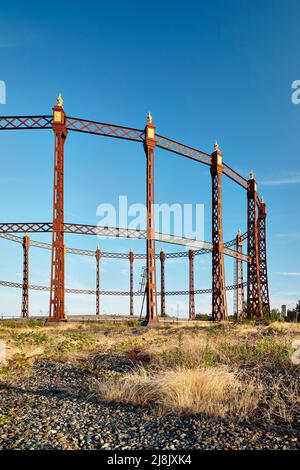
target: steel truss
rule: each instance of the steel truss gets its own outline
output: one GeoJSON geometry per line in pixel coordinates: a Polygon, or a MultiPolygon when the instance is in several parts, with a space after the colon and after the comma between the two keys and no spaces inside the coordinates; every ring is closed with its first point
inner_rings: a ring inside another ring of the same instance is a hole
{"type": "Polygon", "coordinates": [[[258,233],[257,210],[258,199],[255,179],[251,178],[248,182],[248,190],[247,194],[248,198],[248,218],[247,216],[248,224],[248,254],[250,257],[247,273],[247,314],[248,318],[256,317],[261,319],[263,315],[260,272],[259,255],[258,233]]]}
{"type": "Polygon", "coordinates": [[[195,299],[194,280],[194,252],[193,250],[189,250],[189,320],[194,320],[195,318],[195,299]]]}
{"type": "MultiPolygon", "coordinates": [[[[66,288],[65,292],[69,294],[90,295],[94,295],[98,292],[95,290],[66,288]]],[[[100,296],[130,296],[130,291],[100,291],[100,296]]],[[[185,296],[189,296],[190,290],[178,290],[176,291],[165,291],[163,295],[172,296],[182,295],[185,296]]],[[[5,287],[14,288],[18,288],[22,289],[23,284],[15,282],[7,281],[0,281],[0,286],[5,287]]],[[[28,289],[38,291],[50,291],[50,287],[46,286],[36,285],[32,285],[28,284],[28,289]]],[[[198,289],[194,290],[194,295],[208,294],[212,293],[212,289],[198,289]]],[[[242,286],[232,285],[226,286],[226,291],[232,291],[240,287],[244,287],[248,284],[245,281],[242,286]]],[[[140,290],[133,292],[133,296],[144,296],[144,291],[140,290]]],[[[157,296],[161,296],[161,292],[157,292],[157,296]]]]}
{"type": "MultiPolygon", "coordinates": [[[[247,278],[247,305],[248,315],[262,317],[270,312],[267,267],[266,244],[266,210],[264,202],[259,200],[253,178],[248,181],[222,161],[222,154],[217,147],[212,155],[157,134],[150,114],[144,130],[66,116],[63,109],[61,96],[51,115],[27,116],[0,116],[0,130],[53,130],[55,143],[54,156],[53,223],[28,223],[0,224],[0,235],[18,241],[18,237],[9,234],[18,233],[51,232],[53,238],[51,247],[45,243],[32,241],[30,245],[52,250],[50,297],[50,320],[57,321],[64,320],[64,292],[71,292],[64,287],[64,259],[65,253],[81,254],[89,256],[96,256],[91,250],[81,250],[64,247],[64,233],[80,234],[145,239],[147,243],[147,254],[135,254],[134,259],[146,259],[147,263],[147,322],[157,321],[157,314],[156,261],[161,255],[155,253],[155,240],[184,245],[193,249],[194,256],[212,252],[213,264],[212,276],[213,318],[217,320],[225,320],[227,316],[226,290],[230,288],[225,286],[224,255],[232,256],[240,270],[243,261],[248,263],[247,278]],[[133,141],[143,144],[145,150],[147,163],[147,204],[148,214],[146,230],[135,230],[64,223],[64,179],[64,145],[68,131],[85,133],[133,141]],[[210,166],[212,179],[212,243],[180,239],[155,232],[153,211],[154,197],[154,147],[160,148],[210,166]],[[240,237],[243,242],[247,238],[248,251],[246,256],[240,249],[234,249],[236,240],[223,243],[222,218],[222,173],[247,191],[248,203],[248,231],[240,237]]],[[[27,272],[24,247],[23,299],[22,312],[28,313],[28,263],[27,256],[27,272]]],[[[118,253],[101,253],[101,257],[114,258],[130,258],[130,254],[118,253]]],[[[186,252],[165,253],[163,259],[189,256],[186,252]]],[[[98,265],[96,291],[100,296],[100,269],[98,265]]],[[[130,296],[134,295],[130,274],[130,296]]],[[[244,282],[237,282],[238,286],[245,286],[244,282]]],[[[185,291],[175,291],[179,295],[185,291]]],[[[100,303],[96,309],[100,313],[100,303]]],[[[243,280],[239,273],[239,281],[243,280]]]]}
{"type": "MultiPolygon", "coordinates": [[[[243,264],[241,259],[237,258],[234,261],[234,276],[236,285],[238,286],[234,294],[234,314],[237,319],[244,319],[244,297],[243,274],[243,264]]],[[[243,246],[243,242],[241,233],[239,232],[236,238],[236,251],[242,252],[243,246]]]]}
{"type": "Polygon", "coordinates": [[[225,274],[223,246],[222,208],[222,174],[223,170],[222,159],[222,155],[216,143],[215,147],[215,151],[212,155],[211,178],[212,176],[212,242],[213,246],[212,263],[212,312],[213,320],[217,321],[226,320],[227,318],[227,304],[225,284],[225,274]]]}

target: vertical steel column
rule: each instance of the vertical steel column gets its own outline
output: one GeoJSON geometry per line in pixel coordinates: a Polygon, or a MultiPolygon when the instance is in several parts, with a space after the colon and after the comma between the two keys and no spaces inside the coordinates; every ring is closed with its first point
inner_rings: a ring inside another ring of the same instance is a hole
{"type": "Polygon", "coordinates": [[[53,121],[52,125],[55,138],[54,161],[54,180],[53,203],[53,223],[52,246],[51,276],[50,287],[50,298],[49,321],[55,322],[66,321],[64,299],[65,294],[64,251],[64,146],[67,135],[67,129],[65,123],[65,113],[63,107],[63,101],[60,95],[57,100],[57,105],[53,107],[53,121]]]}
{"type": "Polygon", "coordinates": [[[28,318],[29,316],[29,256],[30,240],[29,236],[25,235],[23,238],[23,272],[22,295],[22,317],[24,318],[28,318]]]}
{"type": "Polygon", "coordinates": [[[129,257],[130,267],[130,316],[133,317],[134,315],[134,302],[133,283],[133,268],[134,254],[132,249],[130,249],[129,257]]]}
{"type": "Polygon", "coordinates": [[[259,252],[258,227],[257,218],[257,203],[258,199],[257,194],[257,187],[253,172],[251,172],[248,182],[247,198],[248,200],[248,215],[247,219],[248,231],[248,256],[250,256],[250,262],[248,263],[247,276],[247,314],[248,318],[257,317],[261,319],[263,315],[262,306],[260,279],[259,252]]]}
{"type": "MultiPolygon", "coordinates": [[[[242,258],[235,258],[234,262],[235,266],[235,279],[236,289],[234,292],[234,315],[238,320],[244,318],[244,298],[243,275],[243,263],[242,258]]],[[[242,235],[239,229],[236,239],[236,252],[242,254],[243,244],[242,235]]]]}
{"type": "Polygon", "coordinates": [[[195,307],[194,286],[194,252],[193,250],[189,250],[188,254],[189,258],[189,320],[195,320],[195,307]]]}
{"type": "Polygon", "coordinates": [[[261,294],[262,304],[263,316],[270,315],[270,307],[269,292],[268,279],[267,264],[266,241],[266,215],[267,217],[266,209],[266,205],[262,197],[259,205],[258,220],[258,227],[259,249],[260,278],[261,294]]]}
{"type": "Polygon", "coordinates": [[[158,322],[157,303],[156,274],[155,242],[154,237],[155,237],[154,216],[154,153],[156,141],[155,140],[155,126],[152,122],[152,117],[149,112],[147,119],[147,124],[145,130],[145,134],[144,149],[146,154],[147,164],[147,242],[147,309],[146,313],[145,324],[158,322]]]}
{"type": "Polygon", "coordinates": [[[161,273],[161,317],[165,317],[166,316],[165,305],[165,254],[163,248],[162,248],[160,252],[161,273]]]}
{"type": "Polygon", "coordinates": [[[225,284],[225,272],[223,248],[222,210],[222,175],[223,169],[222,154],[217,143],[216,142],[212,156],[211,176],[212,178],[212,242],[213,246],[212,259],[212,317],[214,321],[227,320],[227,304],[225,284]]]}
{"type": "Polygon", "coordinates": [[[100,314],[100,258],[101,256],[100,247],[98,244],[98,246],[95,253],[96,263],[96,315],[99,316],[100,314]]]}

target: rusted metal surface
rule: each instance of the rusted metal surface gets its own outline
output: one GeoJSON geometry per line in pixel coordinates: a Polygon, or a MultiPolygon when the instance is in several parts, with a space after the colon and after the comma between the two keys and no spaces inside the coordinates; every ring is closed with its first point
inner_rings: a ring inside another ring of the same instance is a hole
{"type": "Polygon", "coordinates": [[[263,316],[267,316],[270,315],[270,309],[269,286],[268,282],[267,259],[267,253],[266,230],[266,219],[267,215],[265,202],[261,200],[258,212],[258,234],[259,256],[260,278],[261,296],[263,316]]]}
{"type": "Polygon", "coordinates": [[[188,254],[189,258],[189,320],[194,320],[195,318],[195,302],[194,281],[194,252],[193,250],[189,250],[188,254]]]}
{"type": "Polygon", "coordinates": [[[237,184],[245,189],[247,189],[248,185],[248,181],[238,173],[234,170],[224,163],[223,164],[223,173],[233,181],[237,183],[237,184]]]}
{"type": "MultiPolygon", "coordinates": [[[[244,303],[243,270],[243,265],[242,258],[236,258],[234,261],[234,274],[235,284],[238,286],[234,294],[234,316],[238,319],[244,319],[244,303]]],[[[236,252],[242,253],[243,245],[242,235],[239,231],[236,237],[236,252]]]]}
{"type": "Polygon", "coordinates": [[[53,115],[49,116],[10,116],[4,117],[6,116],[0,116],[0,130],[22,130],[45,129],[52,129],[52,123],[53,115]]]}
{"type": "Polygon", "coordinates": [[[24,318],[28,318],[29,316],[29,256],[30,240],[29,238],[26,234],[23,238],[23,272],[22,295],[22,307],[21,311],[23,319],[24,318]]]}
{"type": "MultiPolygon", "coordinates": [[[[83,289],[79,289],[65,288],[65,292],[68,294],[91,295],[95,296],[96,290],[83,289]]],[[[127,291],[100,291],[100,296],[129,296],[131,292],[127,291]]],[[[22,283],[1,280],[0,282],[0,286],[4,287],[13,288],[22,288],[22,283]]],[[[175,291],[165,291],[165,295],[170,296],[176,296],[180,295],[185,296],[189,296],[189,290],[177,290],[175,291]]],[[[46,286],[38,285],[30,285],[27,287],[31,290],[42,291],[50,291],[50,287],[46,286]]],[[[206,289],[195,289],[194,292],[195,295],[208,294],[212,294],[212,289],[208,288],[206,289]]],[[[240,287],[234,284],[234,285],[225,286],[227,291],[232,291],[240,287]]],[[[133,296],[143,296],[144,292],[140,290],[133,292],[133,296]]],[[[247,286],[247,282],[243,282],[243,287],[247,286]]],[[[161,296],[161,292],[157,292],[157,296],[161,296]]]]}
{"type": "Polygon", "coordinates": [[[98,245],[96,252],[95,251],[96,265],[96,315],[99,316],[100,314],[100,261],[101,255],[100,248],[98,245]]]}
{"type": "Polygon", "coordinates": [[[93,134],[103,136],[135,141],[142,142],[144,141],[144,131],[132,128],[125,127],[112,124],[104,123],[77,118],[67,117],[66,120],[66,127],[71,131],[93,134]]]}
{"type": "Polygon", "coordinates": [[[146,156],[146,164],[147,168],[146,175],[146,194],[147,216],[147,257],[146,261],[147,271],[147,281],[146,285],[147,295],[147,304],[145,324],[158,322],[157,301],[156,274],[155,238],[154,206],[154,164],[155,142],[155,134],[156,130],[155,126],[152,122],[151,114],[149,112],[145,129],[145,137],[144,148],[146,156]]]}
{"type": "MultiPolygon", "coordinates": [[[[146,231],[140,230],[122,229],[110,227],[110,228],[89,225],[69,224],[64,223],[65,233],[85,234],[99,236],[107,234],[108,229],[110,235],[119,238],[139,238],[146,239],[144,235],[146,231]]],[[[33,227],[31,231],[36,233],[52,231],[52,224],[17,224],[13,223],[9,224],[0,224],[0,237],[16,242],[22,243],[22,238],[12,234],[15,233],[24,233],[27,227],[33,227]]],[[[187,247],[198,245],[205,245],[207,248],[196,250],[193,249],[195,256],[207,254],[212,252],[212,244],[208,242],[176,237],[177,242],[187,247]]],[[[235,239],[224,243],[223,248],[224,254],[234,258],[241,258],[245,262],[251,261],[247,254],[241,253],[227,247],[235,245],[235,239]]],[[[89,256],[94,257],[95,254],[93,250],[88,250],[66,247],[66,253],[89,256]]],[[[116,253],[103,251],[100,256],[104,258],[129,259],[129,253],[116,253]]],[[[188,251],[183,252],[165,253],[165,259],[188,257],[188,251]]],[[[47,243],[31,240],[31,246],[51,250],[53,245],[47,243]]],[[[146,259],[147,255],[143,253],[136,253],[134,259],[146,259]]],[[[172,240],[176,238],[171,235],[164,234],[164,239],[172,240]]],[[[158,238],[156,231],[155,240],[161,241],[161,234],[158,238]]],[[[160,254],[155,254],[156,259],[159,259],[160,254]]],[[[243,240],[246,239],[245,234],[242,235],[243,240]]],[[[174,242],[168,241],[172,244],[174,242]]]]}
{"type": "Polygon", "coordinates": [[[165,317],[166,316],[165,301],[165,261],[166,257],[163,249],[161,249],[159,256],[160,256],[161,272],[161,307],[160,314],[161,312],[161,317],[165,317]]]}
{"type": "MultiPolygon", "coordinates": [[[[66,252],[70,254],[89,256],[94,257],[96,253],[92,250],[82,249],[66,247],[66,252]]],[[[101,251],[101,258],[129,259],[129,253],[115,252],[111,252],[101,251]]],[[[0,225],[0,238],[6,239],[18,243],[22,243],[23,238],[18,236],[11,233],[1,233],[1,223],[0,225]]],[[[31,240],[31,247],[33,247],[50,250],[52,249],[52,245],[49,243],[42,242],[34,240],[31,240]]],[[[165,253],[165,258],[188,257],[188,252],[186,251],[181,252],[165,253]]],[[[234,250],[227,250],[226,248],[231,246],[235,246],[236,242],[236,237],[234,239],[224,243],[224,254],[231,253],[231,251],[235,252],[234,250]]],[[[201,249],[199,250],[194,250],[195,256],[211,253],[212,249],[201,249]]],[[[146,259],[146,253],[135,253],[135,259],[146,259]]],[[[247,239],[247,231],[241,235],[242,242],[247,239]]],[[[243,254],[243,260],[248,262],[248,258],[246,254],[243,254]]],[[[160,254],[156,254],[156,258],[159,260],[160,254]]],[[[232,257],[241,256],[241,254],[232,257]]]]}
{"type": "Polygon", "coordinates": [[[64,234],[64,146],[67,135],[67,131],[65,123],[65,114],[58,97],[58,105],[53,107],[53,128],[55,144],[54,145],[54,170],[53,193],[53,214],[52,237],[52,253],[51,264],[50,295],[49,321],[54,322],[66,321],[64,300],[65,292],[65,257],[64,234]]]}
{"type": "Polygon", "coordinates": [[[134,254],[132,249],[131,248],[129,255],[130,273],[130,316],[133,317],[134,315],[134,300],[133,281],[133,270],[134,254]]]}
{"type": "Polygon", "coordinates": [[[257,187],[254,177],[248,180],[247,201],[248,199],[248,212],[247,218],[248,230],[248,256],[250,256],[250,261],[248,265],[247,276],[247,315],[249,318],[256,317],[261,319],[263,315],[261,289],[259,257],[258,232],[257,209],[257,187]]]}
{"type": "Polygon", "coordinates": [[[212,178],[212,242],[213,246],[212,263],[212,316],[214,321],[227,320],[227,302],[225,284],[225,272],[223,246],[223,235],[222,212],[222,174],[223,170],[222,155],[217,144],[215,144],[215,150],[212,156],[211,176],[212,178]]]}
{"type": "Polygon", "coordinates": [[[180,143],[159,135],[156,135],[156,143],[157,147],[163,148],[163,149],[199,162],[209,165],[211,164],[211,155],[180,143]]]}
{"type": "MultiPolygon", "coordinates": [[[[226,290],[237,288],[240,305],[241,301],[241,290],[245,285],[242,278],[242,263],[247,262],[249,266],[247,277],[247,303],[248,315],[261,317],[270,313],[266,247],[266,213],[264,201],[258,198],[254,178],[246,179],[222,161],[222,154],[217,147],[212,155],[157,134],[150,114],[145,130],[65,116],[60,95],[57,104],[53,109],[53,115],[25,116],[0,116],[0,130],[53,130],[55,138],[55,150],[53,200],[53,222],[31,223],[0,223],[0,237],[23,243],[23,239],[16,236],[15,233],[32,233],[39,232],[52,233],[52,245],[41,242],[32,241],[30,245],[52,250],[49,319],[53,321],[65,321],[64,302],[64,293],[96,293],[96,313],[100,314],[100,274],[99,261],[97,269],[96,291],[65,289],[64,280],[64,257],[66,253],[96,256],[94,251],[64,247],[64,233],[144,239],[147,244],[147,252],[134,255],[134,259],[146,259],[147,273],[146,291],[147,295],[146,323],[158,321],[157,310],[157,299],[156,276],[156,260],[161,256],[155,252],[155,240],[185,246],[193,250],[172,253],[165,253],[162,266],[163,278],[162,299],[166,295],[189,295],[192,306],[192,294],[212,292],[213,316],[214,320],[227,320],[226,290]],[[133,141],[143,144],[146,155],[147,167],[147,230],[135,230],[124,228],[102,227],[64,222],[64,145],[68,131],[78,132],[133,141]],[[206,165],[210,166],[212,179],[212,243],[155,233],[154,216],[154,156],[155,146],[206,165]],[[190,256],[190,251],[195,256],[212,252],[212,289],[194,290],[191,281],[189,291],[164,291],[164,259],[190,256]],[[239,243],[247,239],[247,254],[243,253],[236,239],[223,243],[222,211],[222,178],[223,174],[247,191],[248,205],[248,223],[247,232],[240,236],[239,243]],[[225,287],[224,255],[235,258],[236,276],[236,285],[225,287]]],[[[40,286],[29,286],[28,274],[29,270],[29,246],[26,252],[23,244],[24,251],[23,266],[23,278],[22,315],[28,315],[28,289],[46,290],[50,288],[40,286]]],[[[133,291],[133,262],[129,253],[108,253],[103,252],[100,257],[115,258],[127,258],[130,262],[130,312],[133,312],[133,295],[143,295],[133,291]]],[[[116,291],[106,291],[106,295],[126,295],[129,293],[116,291]]],[[[161,303],[161,313],[165,312],[165,305],[161,303]]],[[[16,283],[6,283],[13,287],[16,283]]],[[[190,305],[190,313],[194,309],[190,305]]]]}

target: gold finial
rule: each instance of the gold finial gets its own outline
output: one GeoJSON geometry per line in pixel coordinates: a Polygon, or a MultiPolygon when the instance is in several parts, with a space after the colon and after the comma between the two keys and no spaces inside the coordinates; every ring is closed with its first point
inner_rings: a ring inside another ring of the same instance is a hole
{"type": "Polygon", "coordinates": [[[97,250],[101,251],[100,250],[100,243],[98,243],[97,248],[97,250]]]}
{"type": "Polygon", "coordinates": [[[263,194],[261,197],[261,203],[263,203],[264,205],[265,202],[263,194]]]}
{"type": "Polygon", "coordinates": [[[59,95],[57,99],[57,106],[62,107],[63,107],[63,99],[61,95],[61,93],[59,93],[59,95]]]}
{"type": "Polygon", "coordinates": [[[214,145],[214,149],[215,151],[219,150],[219,145],[217,141],[216,141],[214,145]]]}
{"type": "Polygon", "coordinates": [[[250,172],[250,179],[252,179],[253,181],[254,177],[254,172],[252,169],[250,172]]]}
{"type": "Polygon", "coordinates": [[[133,252],[133,250],[131,246],[130,251],[132,254],[133,252]]]}
{"type": "Polygon", "coordinates": [[[239,227],[238,232],[239,237],[241,234],[241,229],[239,227]]]}
{"type": "Polygon", "coordinates": [[[152,121],[152,116],[151,112],[148,112],[147,119],[147,123],[150,123],[151,125],[152,121]]]}

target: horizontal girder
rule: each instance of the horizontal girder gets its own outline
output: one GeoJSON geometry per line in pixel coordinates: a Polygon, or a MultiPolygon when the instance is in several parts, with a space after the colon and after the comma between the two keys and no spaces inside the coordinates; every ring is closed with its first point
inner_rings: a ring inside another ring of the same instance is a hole
{"type": "MultiPolygon", "coordinates": [[[[145,139],[145,134],[144,130],[132,128],[78,118],[72,117],[66,117],[66,128],[71,131],[79,132],[128,140],[144,143],[145,139]]],[[[0,130],[43,129],[52,129],[53,116],[45,115],[43,116],[6,116],[0,117],[0,130]]],[[[160,135],[156,135],[156,146],[171,152],[202,163],[211,166],[212,162],[211,155],[207,153],[188,146],[160,135]]],[[[242,187],[247,189],[247,180],[234,170],[224,163],[223,173],[232,180],[242,187]]]]}
{"type": "MultiPolygon", "coordinates": [[[[67,233],[100,236],[107,236],[119,238],[125,238],[146,239],[146,230],[125,229],[87,225],[64,223],[64,232],[67,233]]],[[[0,226],[0,234],[21,233],[27,233],[52,232],[52,223],[2,223],[0,226]]],[[[213,248],[212,244],[208,242],[196,240],[159,233],[155,232],[155,240],[157,241],[184,246],[191,248],[197,248],[201,251],[207,253],[212,252],[213,248]]],[[[224,254],[232,257],[241,259],[246,262],[249,261],[248,256],[224,246],[223,250],[224,254]]],[[[36,246],[44,248],[48,245],[36,241],[36,246]]],[[[80,254],[89,254],[88,250],[80,250],[80,254]]],[[[169,257],[175,257],[175,253],[171,253],[169,257]]],[[[74,249],[72,249],[71,253],[74,253],[74,249]]]]}
{"type": "MultiPolygon", "coordinates": [[[[96,295],[96,290],[77,289],[65,289],[65,293],[73,294],[96,295]]],[[[100,291],[100,295],[117,296],[129,296],[131,292],[125,291],[100,291]]],[[[7,281],[0,281],[0,286],[4,287],[17,288],[22,288],[22,283],[19,283],[7,281]]],[[[189,295],[190,291],[188,290],[183,290],[179,291],[166,291],[164,295],[189,295]]],[[[47,286],[35,285],[29,285],[28,288],[32,290],[41,291],[48,291],[51,289],[47,286]]],[[[195,295],[196,294],[208,294],[212,292],[212,289],[198,289],[193,291],[195,295]]],[[[234,285],[229,285],[231,286],[226,286],[226,290],[234,290],[242,286],[234,285]]],[[[143,296],[144,292],[140,291],[133,292],[133,296],[143,296]]],[[[161,293],[157,291],[157,295],[161,295],[161,293]]],[[[247,285],[246,281],[243,286],[247,285]]]]}

